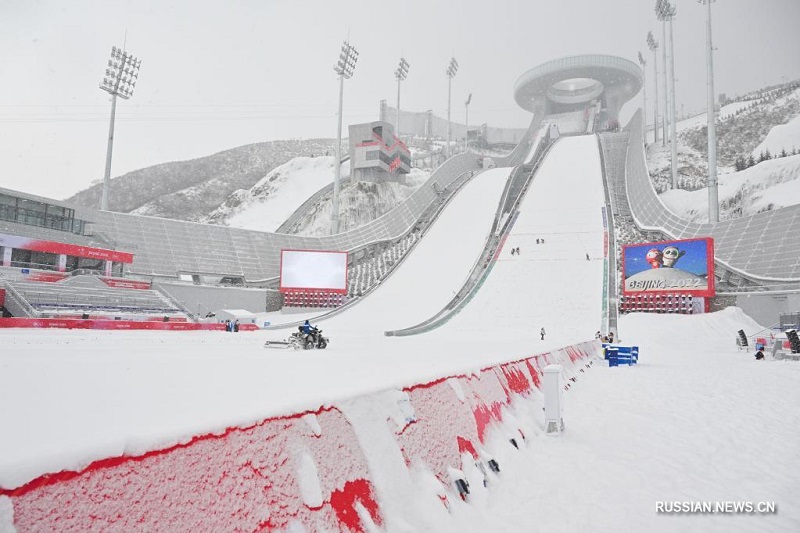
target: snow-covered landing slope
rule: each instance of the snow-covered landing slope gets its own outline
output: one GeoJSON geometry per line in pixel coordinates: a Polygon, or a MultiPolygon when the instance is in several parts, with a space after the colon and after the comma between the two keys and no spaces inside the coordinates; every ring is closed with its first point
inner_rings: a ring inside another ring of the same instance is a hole
{"type": "Polygon", "coordinates": [[[603,255],[603,225],[602,210],[604,198],[601,168],[596,136],[565,137],[555,145],[544,161],[519,209],[520,214],[490,275],[473,300],[443,328],[443,335],[458,335],[479,340],[488,337],[519,339],[523,346],[535,349],[530,340],[540,341],[539,332],[543,326],[548,336],[555,338],[563,345],[590,340],[600,325],[602,305],[603,255]],[[521,253],[512,255],[510,250],[518,247],[521,253]],[[536,245],[537,238],[545,242],[536,245]]]}
{"type": "Polygon", "coordinates": [[[410,326],[428,318],[443,308],[460,288],[483,250],[511,168],[495,168],[481,173],[464,186],[449,203],[408,257],[381,286],[348,311],[326,323],[325,327],[335,328],[338,333],[346,331],[358,336],[375,335],[382,337],[385,331],[410,326]]]}

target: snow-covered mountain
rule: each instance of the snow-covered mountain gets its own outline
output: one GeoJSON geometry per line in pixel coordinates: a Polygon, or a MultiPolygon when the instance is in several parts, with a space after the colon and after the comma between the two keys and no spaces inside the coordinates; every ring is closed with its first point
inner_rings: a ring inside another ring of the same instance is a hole
{"type": "MultiPolygon", "coordinates": [[[[275,168],[250,188],[237,190],[205,218],[203,222],[226,225],[233,227],[271,232],[276,230],[305,200],[324,187],[334,181],[335,156],[321,156],[319,157],[297,157],[275,168]]],[[[349,162],[342,165],[342,175],[346,176],[349,171],[349,162]]]]}
{"type": "MultiPolygon", "coordinates": [[[[800,149],[800,89],[797,82],[752,94],[721,107],[717,126],[718,144],[718,168],[720,219],[725,220],[800,203],[800,158],[797,154],[800,149]]],[[[702,114],[677,123],[678,141],[678,188],[671,191],[670,146],[662,147],[660,143],[650,143],[647,150],[648,165],[655,189],[670,210],[687,219],[700,222],[708,219],[706,179],[708,172],[706,115],[702,114]]]]}
{"type": "MultiPolygon", "coordinates": [[[[719,216],[722,221],[800,203],[800,154],[765,161],[744,170],[720,175],[718,184],[719,216]]],[[[678,189],[665,191],[659,197],[669,209],[684,218],[698,222],[706,222],[708,218],[708,193],[706,188],[691,191],[678,189]]]]}
{"type": "MultiPolygon", "coordinates": [[[[221,204],[236,190],[250,188],[276,167],[295,157],[321,154],[332,151],[335,141],[323,139],[275,141],[245,145],[208,156],[187,161],[165,163],[130,172],[111,180],[109,199],[109,208],[113,211],[192,221],[200,221],[221,204]]],[[[78,205],[94,208],[99,207],[103,184],[99,183],[79,192],[67,200],[78,205]]]]}
{"type": "MultiPolygon", "coordinates": [[[[226,201],[203,221],[240,228],[274,232],[310,197],[334,181],[335,158],[331,156],[295,158],[276,168],[248,190],[239,190],[230,195],[226,201]]],[[[399,182],[380,184],[348,181],[349,162],[345,162],[341,168],[340,213],[340,232],[368,223],[392,209],[404,200],[429,178],[429,171],[415,168],[399,182]]],[[[288,228],[288,232],[311,236],[326,235],[330,233],[332,206],[332,191],[320,198],[307,217],[299,221],[295,227],[288,228]]]]}

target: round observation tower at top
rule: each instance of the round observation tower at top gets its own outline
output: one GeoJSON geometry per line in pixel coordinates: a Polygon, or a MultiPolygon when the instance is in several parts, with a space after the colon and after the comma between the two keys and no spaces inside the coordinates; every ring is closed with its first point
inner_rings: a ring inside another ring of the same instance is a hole
{"type": "Polygon", "coordinates": [[[642,86],[642,71],[636,63],[620,57],[605,55],[581,55],[561,58],[541,64],[525,72],[516,82],[514,92],[515,100],[522,108],[535,113],[553,114],[576,111],[595,101],[599,101],[606,110],[609,120],[617,120],[621,107],[638,93],[642,86]]]}

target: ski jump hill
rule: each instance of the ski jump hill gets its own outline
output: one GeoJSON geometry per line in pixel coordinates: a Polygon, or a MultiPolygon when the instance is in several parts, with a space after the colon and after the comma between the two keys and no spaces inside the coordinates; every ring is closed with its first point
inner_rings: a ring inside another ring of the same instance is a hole
{"type": "Polygon", "coordinates": [[[16,330],[14,340],[27,348],[9,358],[0,380],[0,405],[15,405],[21,382],[30,401],[19,407],[0,409],[0,530],[137,531],[413,531],[415,515],[427,517],[427,527],[448,528],[447,517],[476,498],[486,498],[504,465],[496,459],[532,446],[543,433],[541,377],[547,364],[562,365],[566,397],[582,373],[589,371],[602,350],[593,332],[615,326],[616,314],[609,300],[617,264],[608,230],[616,213],[629,213],[641,228],[677,238],[703,229],[720,236],[718,262],[739,280],[800,282],[791,266],[778,271],[783,252],[773,251],[770,264],[746,262],[727,238],[730,225],[677,227],[642,183],[646,179],[639,114],[621,134],[571,134],[542,144],[550,116],[565,124],[598,101],[607,112],[591,116],[598,126],[613,120],[622,104],[638,92],[639,67],[618,57],[584,56],[530,71],[517,84],[519,98],[550,100],[530,105],[535,117],[520,145],[494,169],[481,171],[476,156],[464,153],[449,159],[402,208],[366,227],[322,239],[269,234],[97,211],[96,231],[121,247],[136,245],[133,271],[172,275],[211,257],[226,272],[237,269],[250,281],[275,277],[281,248],[350,250],[405,235],[434,204],[442,204],[420,240],[381,284],[347,309],[326,317],[320,324],[333,341],[326,352],[268,352],[262,341],[293,329],[293,322],[272,330],[241,334],[16,330]],[[422,334],[387,337],[386,333],[429,323],[462,292],[459,307],[422,334]],[[531,169],[514,202],[507,201],[516,168],[531,169]],[[596,79],[598,83],[571,89],[558,83],[577,76],[596,79]],[[452,195],[443,201],[439,191],[450,189],[452,195]]]}

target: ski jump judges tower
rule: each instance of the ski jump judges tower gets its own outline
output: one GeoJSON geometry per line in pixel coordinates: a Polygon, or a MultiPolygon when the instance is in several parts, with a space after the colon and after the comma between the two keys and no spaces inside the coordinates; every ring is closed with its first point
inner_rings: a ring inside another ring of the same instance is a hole
{"type": "Polygon", "coordinates": [[[618,121],[620,108],[638,93],[642,87],[642,71],[636,63],[619,57],[606,55],[582,55],[561,58],[544,63],[525,72],[516,82],[514,92],[515,101],[523,108],[536,114],[551,115],[582,111],[599,102],[601,111],[600,115],[601,123],[606,124],[618,121]]]}

